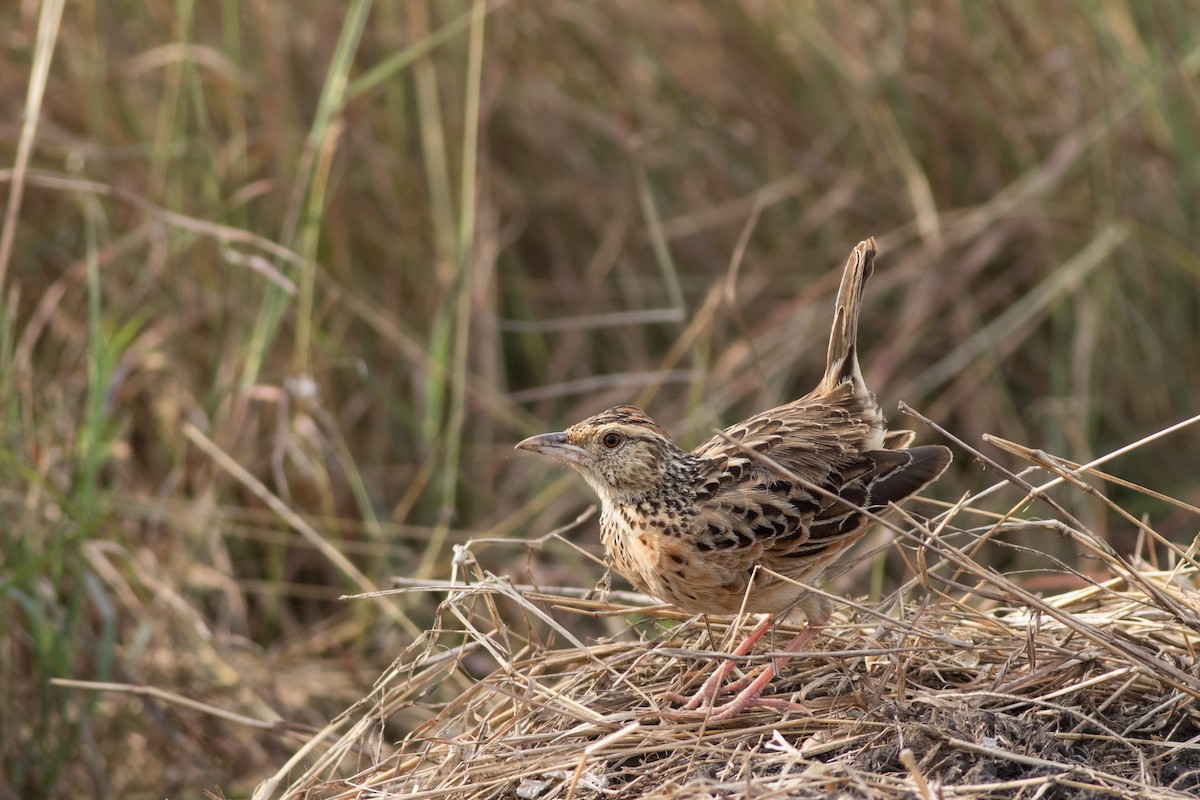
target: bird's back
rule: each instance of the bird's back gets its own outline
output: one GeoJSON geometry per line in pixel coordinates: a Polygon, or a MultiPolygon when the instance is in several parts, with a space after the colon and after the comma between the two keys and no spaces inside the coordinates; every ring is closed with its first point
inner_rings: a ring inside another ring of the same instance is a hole
{"type": "Polygon", "coordinates": [[[804,397],[753,416],[730,427],[693,451],[698,463],[695,498],[698,523],[694,527],[697,547],[705,551],[725,551],[716,580],[724,579],[723,594],[745,597],[748,611],[779,612],[803,593],[785,579],[770,576],[770,571],[797,582],[813,578],[867,532],[871,514],[878,516],[915,494],[939,476],[952,459],[948,448],[938,446],[907,448],[912,432],[888,432],[875,396],[866,388],[857,357],[857,328],[861,301],[876,252],[873,238],[858,244],[844,268],[828,350],[826,372],[817,387],[804,397]],[[746,592],[756,566],[760,568],[752,592],[746,592]]]}

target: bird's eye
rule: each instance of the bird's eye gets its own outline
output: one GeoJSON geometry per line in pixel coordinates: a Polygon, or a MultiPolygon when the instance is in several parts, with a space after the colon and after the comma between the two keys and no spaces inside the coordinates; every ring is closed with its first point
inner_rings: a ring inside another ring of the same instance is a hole
{"type": "Polygon", "coordinates": [[[603,436],[602,442],[604,446],[610,449],[616,448],[618,446],[624,441],[624,436],[617,432],[609,432],[603,436]]]}

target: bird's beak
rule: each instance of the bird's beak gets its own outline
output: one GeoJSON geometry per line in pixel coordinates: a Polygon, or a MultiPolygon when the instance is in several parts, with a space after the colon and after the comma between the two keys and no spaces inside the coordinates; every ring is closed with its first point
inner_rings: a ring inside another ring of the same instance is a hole
{"type": "Polygon", "coordinates": [[[586,449],[569,443],[566,433],[560,432],[542,434],[527,438],[515,445],[515,449],[521,449],[547,456],[568,463],[582,463],[589,453],[586,449]]]}

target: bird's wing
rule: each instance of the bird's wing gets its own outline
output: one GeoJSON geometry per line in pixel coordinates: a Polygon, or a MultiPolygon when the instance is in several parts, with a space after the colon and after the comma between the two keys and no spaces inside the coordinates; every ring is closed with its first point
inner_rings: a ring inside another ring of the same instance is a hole
{"type": "Polygon", "coordinates": [[[711,546],[757,551],[759,564],[799,580],[816,574],[863,535],[869,521],[863,510],[880,513],[891,503],[900,503],[939,476],[951,459],[948,449],[938,446],[860,451],[863,441],[879,435],[874,426],[850,414],[837,404],[813,403],[801,407],[798,402],[753,417],[730,428],[694,451],[703,466],[697,489],[703,523],[697,535],[711,546]],[[778,471],[756,459],[748,451],[763,455],[782,468],[778,471]]]}

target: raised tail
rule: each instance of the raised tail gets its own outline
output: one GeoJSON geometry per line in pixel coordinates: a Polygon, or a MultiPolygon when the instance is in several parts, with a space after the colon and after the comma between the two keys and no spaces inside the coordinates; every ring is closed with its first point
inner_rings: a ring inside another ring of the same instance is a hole
{"type": "Polygon", "coordinates": [[[856,382],[856,394],[867,392],[857,357],[857,336],[859,315],[864,288],[873,270],[873,263],[876,253],[876,244],[873,237],[858,244],[848,259],[839,290],[827,357],[827,367],[819,389],[830,393],[845,381],[852,380],[856,382]]]}

